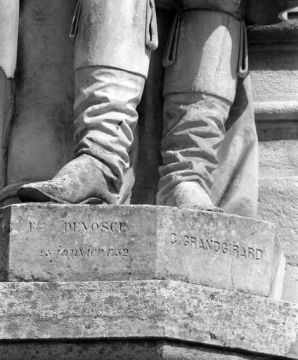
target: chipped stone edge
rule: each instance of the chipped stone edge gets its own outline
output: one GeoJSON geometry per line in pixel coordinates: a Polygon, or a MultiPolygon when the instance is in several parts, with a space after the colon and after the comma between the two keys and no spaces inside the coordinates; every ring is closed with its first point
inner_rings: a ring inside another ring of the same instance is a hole
{"type": "Polygon", "coordinates": [[[0,283],[0,340],[75,339],[159,339],[174,340],[235,350],[274,356],[280,356],[290,359],[298,359],[298,304],[279,302],[265,298],[231,291],[215,289],[173,281],[123,281],[117,282],[53,283],[0,283]]]}

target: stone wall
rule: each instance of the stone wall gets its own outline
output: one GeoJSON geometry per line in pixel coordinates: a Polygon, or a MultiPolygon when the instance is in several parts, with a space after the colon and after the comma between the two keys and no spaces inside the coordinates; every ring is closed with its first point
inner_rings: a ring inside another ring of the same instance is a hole
{"type": "Polygon", "coordinates": [[[287,25],[283,24],[263,27],[256,27],[249,30],[250,51],[250,67],[253,86],[256,118],[259,140],[260,165],[259,204],[259,218],[270,221],[277,225],[277,237],[282,242],[287,259],[287,268],[283,299],[298,302],[298,213],[297,209],[298,191],[298,155],[297,151],[298,139],[298,98],[297,94],[298,84],[298,24],[292,20],[287,25]]]}

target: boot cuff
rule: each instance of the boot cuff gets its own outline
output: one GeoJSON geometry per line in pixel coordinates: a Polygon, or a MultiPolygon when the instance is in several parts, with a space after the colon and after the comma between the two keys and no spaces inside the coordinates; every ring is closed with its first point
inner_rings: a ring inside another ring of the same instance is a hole
{"type": "Polygon", "coordinates": [[[246,0],[182,0],[182,5],[183,9],[197,9],[212,10],[227,13],[234,17],[238,19],[243,19],[245,14],[246,0]]]}

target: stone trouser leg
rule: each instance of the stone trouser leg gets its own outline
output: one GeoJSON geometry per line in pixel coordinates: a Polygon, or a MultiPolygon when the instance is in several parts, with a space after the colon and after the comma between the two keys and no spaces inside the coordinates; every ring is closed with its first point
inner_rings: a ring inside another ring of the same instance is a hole
{"type": "MultiPolygon", "coordinates": [[[[217,152],[225,134],[224,125],[235,97],[237,82],[237,75],[240,46],[241,25],[240,21],[225,13],[199,10],[183,11],[177,24],[181,26],[175,30],[179,32],[175,61],[166,70],[164,94],[164,130],[162,144],[162,158],[163,162],[159,172],[161,176],[157,198],[157,203],[161,205],[176,206],[183,208],[195,208],[209,210],[216,210],[210,199],[210,192],[213,182],[213,171],[218,167],[218,159],[217,152]]],[[[175,44],[171,44],[171,49],[175,49],[175,44]]],[[[173,52],[169,51],[173,60],[173,52]]]]}
{"type": "Polygon", "coordinates": [[[0,167],[1,171],[0,180],[0,191],[6,185],[7,171],[7,153],[8,141],[10,133],[11,121],[13,116],[14,96],[14,78],[16,66],[17,54],[18,31],[19,19],[19,0],[0,0],[0,147],[1,151],[0,158],[0,167]]]}
{"type": "Polygon", "coordinates": [[[237,87],[236,97],[230,112],[228,120],[226,124],[227,133],[218,153],[219,165],[214,174],[214,181],[211,192],[211,198],[214,204],[222,208],[227,213],[239,215],[253,218],[257,217],[258,193],[258,140],[256,131],[250,77],[248,76],[244,79],[239,79],[237,87]]]}
{"type": "Polygon", "coordinates": [[[156,32],[154,3],[150,0],[135,0],[131,1],[115,0],[90,0],[79,1],[73,25],[73,33],[77,34],[75,60],[75,80],[76,88],[74,109],[75,117],[76,142],[75,159],[62,168],[58,174],[50,181],[26,185],[21,188],[18,194],[22,200],[45,201],[54,201],[64,203],[117,203],[117,197],[123,181],[123,173],[129,166],[129,158],[128,151],[133,141],[133,134],[138,118],[136,108],[141,99],[149,65],[150,49],[154,49],[157,45],[155,40],[156,32]]]}

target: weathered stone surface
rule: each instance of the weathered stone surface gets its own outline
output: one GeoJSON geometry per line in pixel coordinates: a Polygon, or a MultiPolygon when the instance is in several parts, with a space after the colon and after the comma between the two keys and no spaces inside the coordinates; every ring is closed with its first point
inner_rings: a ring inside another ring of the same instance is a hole
{"type": "Polygon", "coordinates": [[[0,336],[1,340],[66,340],[70,339],[74,340],[151,339],[177,340],[217,347],[221,349],[247,352],[272,356],[279,356],[291,359],[298,359],[298,305],[274,301],[266,298],[235,292],[214,289],[180,282],[156,281],[89,282],[77,283],[0,283],[0,336]]]}
{"type": "Polygon", "coordinates": [[[173,279],[215,287],[254,293],[265,296],[279,297],[281,292],[283,269],[278,269],[283,259],[279,246],[274,240],[275,228],[272,224],[243,217],[208,212],[190,211],[167,207],[141,206],[88,206],[24,204],[4,208],[0,214],[2,221],[2,279],[8,281],[80,281],[146,279],[173,279]]]}
{"type": "Polygon", "coordinates": [[[281,140],[279,141],[268,141],[259,143],[259,169],[260,177],[274,178],[294,177],[298,177],[298,154],[296,150],[298,146],[298,140],[281,140]]]}
{"type": "Polygon", "coordinates": [[[298,232],[298,210],[297,206],[298,200],[298,177],[265,177],[260,179],[259,202],[259,217],[266,221],[270,221],[276,225],[276,237],[281,243],[288,263],[297,266],[298,264],[298,244],[297,240],[298,232]]]}
{"type": "Polygon", "coordinates": [[[259,200],[259,217],[264,220],[271,221],[276,224],[276,237],[280,242],[283,248],[286,257],[287,265],[287,270],[285,274],[284,288],[283,292],[282,299],[286,301],[291,301],[298,302],[298,288],[297,284],[298,272],[298,244],[297,240],[298,232],[298,212],[297,208],[298,198],[298,176],[293,176],[291,177],[266,177],[260,179],[259,200]]]}
{"type": "Polygon", "coordinates": [[[0,194],[0,200],[7,204],[17,201],[16,196],[17,189],[24,183],[52,178],[56,173],[72,156],[74,143],[73,138],[73,96],[74,92],[73,71],[73,60],[74,42],[70,41],[69,36],[70,26],[77,1],[73,0],[62,1],[56,0],[32,0],[30,1],[21,1],[18,54],[16,84],[16,97],[13,122],[9,140],[7,137],[6,152],[8,162],[5,187],[0,194]]]}
{"type": "Polygon", "coordinates": [[[90,341],[29,341],[23,342],[19,341],[13,342],[0,342],[0,352],[1,360],[25,360],[29,359],[42,360],[50,360],[54,359],[65,360],[157,360],[161,359],[176,360],[272,360],[277,358],[252,354],[243,354],[231,351],[226,351],[222,349],[210,348],[205,347],[195,344],[189,344],[180,342],[156,340],[118,340],[90,341]]]}
{"type": "Polygon", "coordinates": [[[287,264],[286,266],[286,270],[284,280],[284,285],[283,290],[282,299],[286,301],[294,302],[298,303],[298,267],[287,264]]]}

